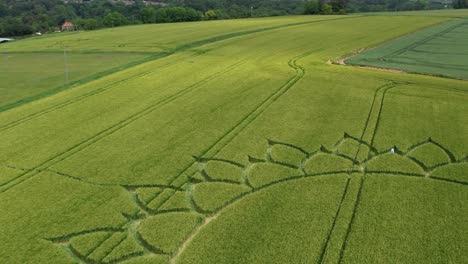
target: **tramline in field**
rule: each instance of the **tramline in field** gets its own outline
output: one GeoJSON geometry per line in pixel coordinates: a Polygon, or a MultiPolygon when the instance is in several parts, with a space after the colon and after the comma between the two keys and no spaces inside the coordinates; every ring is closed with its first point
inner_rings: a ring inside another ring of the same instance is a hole
{"type": "MultiPolygon", "coordinates": [[[[425,75],[399,73],[326,63],[365,48],[379,46],[367,52],[393,52],[403,50],[400,40],[411,46],[400,53],[410,57],[417,48],[429,53],[433,44],[448,37],[463,39],[464,21],[446,15],[437,16],[430,12],[415,16],[309,16],[126,27],[103,31],[102,46],[76,42],[71,49],[97,49],[101,52],[144,52],[155,40],[151,33],[141,37],[142,46],[108,41],[109,36],[123,36],[132,31],[175,32],[159,40],[165,47],[153,46],[161,56],[46,97],[0,112],[0,240],[0,262],[11,263],[412,263],[465,263],[468,259],[468,203],[468,125],[465,114],[468,109],[468,85],[466,81],[425,75]]],[[[34,42],[49,43],[47,50],[64,41],[98,37],[97,31],[9,43],[9,50],[34,52],[34,42]]],[[[399,61],[402,55],[387,57],[399,61]]]]}
{"type": "Polygon", "coordinates": [[[345,62],[353,65],[372,66],[376,67],[397,69],[416,73],[420,73],[464,79],[468,79],[468,46],[468,19],[458,19],[435,26],[429,28],[388,43],[388,44],[366,51],[356,56],[346,60],[345,62]]]}

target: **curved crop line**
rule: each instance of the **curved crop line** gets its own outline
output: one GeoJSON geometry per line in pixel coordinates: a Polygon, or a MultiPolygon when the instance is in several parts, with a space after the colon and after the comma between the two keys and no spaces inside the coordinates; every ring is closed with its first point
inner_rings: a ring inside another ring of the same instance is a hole
{"type": "MultiPolygon", "coordinates": [[[[397,155],[415,164],[424,171],[427,172],[429,172],[428,166],[427,168],[424,163],[423,163],[418,160],[408,156],[405,154],[404,153],[395,151],[393,154],[397,155]]],[[[385,152],[371,157],[362,162],[367,166],[368,163],[377,158],[382,157],[383,154],[389,153],[389,151],[385,151],[385,152]]]]}
{"type": "Polygon", "coordinates": [[[408,153],[408,154],[419,147],[424,145],[428,143],[432,139],[428,138],[427,140],[424,140],[415,144],[414,144],[407,148],[406,153],[408,153]]]}
{"type": "Polygon", "coordinates": [[[410,176],[428,179],[438,181],[448,182],[451,183],[463,185],[468,185],[468,182],[456,180],[454,179],[446,178],[438,176],[432,176],[428,177],[425,175],[414,173],[407,173],[395,171],[367,171],[368,174],[383,174],[395,176],[410,176]]]}
{"type": "Polygon", "coordinates": [[[190,187],[189,196],[189,204],[192,209],[196,212],[200,214],[205,215],[205,216],[209,214],[210,213],[206,211],[197,204],[193,196],[193,186],[190,187]]]}
{"type": "MultiPolygon", "coordinates": [[[[290,177],[274,181],[256,188],[249,192],[245,192],[228,201],[225,205],[214,212],[212,212],[209,221],[205,221],[199,224],[194,230],[191,234],[178,248],[171,258],[170,263],[174,263],[177,259],[183,252],[188,245],[193,239],[211,220],[216,218],[227,208],[231,206],[245,197],[255,193],[259,191],[270,187],[277,184],[288,182],[311,177],[330,176],[339,176],[343,174],[348,174],[349,171],[334,171],[336,172],[315,173],[317,174],[299,175],[290,177]]],[[[360,173],[357,170],[356,173],[360,173]]]]}
{"type": "Polygon", "coordinates": [[[278,141],[267,139],[268,145],[270,145],[272,147],[276,145],[281,145],[289,147],[297,150],[307,155],[308,153],[307,151],[300,147],[292,144],[278,141]]]}
{"type": "MultiPolygon", "coordinates": [[[[360,138],[358,138],[348,134],[349,133],[344,133],[343,140],[348,138],[353,140],[357,142],[359,144],[367,146],[371,152],[377,153],[378,151],[375,147],[371,145],[367,142],[362,139],[362,137],[360,138]]],[[[374,99],[375,97],[377,95],[374,95],[374,99]]],[[[364,126],[367,127],[367,124],[364,126]]],[[[368,115],[368,119],[370,118],[368,115]]],[[[369,121],[365,122],[368,123],[368,122],[369,121]]],[[[380,89],[379,87],[378,89],[380,89]]]]}
{"type": "MultiPolygon", "coordinates": [[[[363,139],[369,127],[369,123],[372,115],[375,110],[377,100],[377,96],[382,89],[383,91],[383,97],[388,89],[391,89],[399,84],[391,80],[391,82],[383,85],[379,87],[375,90],[371,105],[366,119],[364,125],[363,130],[359,139],[352,137],[345,132],[343,137],[349,137],[355,140],[359,143],[355,154],[353,160],[354,162],[349,170],[350,175],[356,165],[355,163],[359,154],[362,145],[365,144],[371,151],[373,148],[372,143],[368,143],[363,139]]],[[[341,245],[339,254],[338,263],[341,263],[341,261],[347,239],[349,234],[356,210],[357,209],[360,197],[360,191],[362,187],[363,179],[362,177],[359,183],[359,190],[354,203],[352,210],[352,216],[349,222],[345,232],[345,236],[341,245]]],[[[329,246],[325,245],[322,252],[321,251],[321,256],[324,257],[329,246]]],[[[380,113],[382,106],[380,107],[376,121],[378,124],[380,117],[380,113]]],[[[333,225],[330,231],[330,238],[335,229],[333,225]]],[[[346,185],[344,192],[348,193],[349,186],[350,185],[346,185]]],[[[375,134],[375,130],[372,136],[372,141],[375,134]]],[[[336,217],[339,217],[336,214],[334,221],[336,221],[336,217]]],[[[367,156],[371,155],[370,151],[367,156]]],[[[326,242],[328,244],[330,240],[326,242]]],[[[382,98],[381,105],[383,102],[382,98]]]]}
{"type": "Polygon", "coordinates": [[[293,169],[299,169],[299,167],[291,164],[279,161],[274,160],[273,158],[269,158],[268,160],[264,160],[252,157],[249,156],[249,163],[251,163],[251,165],[258,164],[263,164],[261,163],[270,164],[274,164],[293,169]]]}
{"type": "Polygon", "coordinates": [[[141,235],[137,230],[135,233],[135,236],[140,245],[144,247],[144,249],[154,254],[161,255],[171,255],[159,248],[152,245],[141,236],[141,235]]]}
{"type": "Polygon", "coordinates": [[[352,162],[352,164],[356,165],[360,165],[360,163],[355,159],[351,158],[351,157],[341,153],[334,153],[333,151],[333,154],[328,154],[331,155],[335,155],[335,156],[343,158],[352,162]]]}
{"type": "MultiPolygon", "coordinates": [[[[35,167],[33,171],[45,165],[45,169],[46,169],[64,160],[90,146],[102,139],[116,132],[141,118],[159,108],[177,99],[201,85],[223,74],[232,70],[241,65],[251,58],[237,62],[226,69],[219,72],[183,89],[178,92],[159,101],[155,104],[148,107],[115,124],[83,141],[69,148],[63,152],[49,159],[35,167]],[[53,164],[47,165],[50,161],[53,164]],[[55,159],[59,160],[54,161],[55,159]]],[[[8,184],[8,186],[0,190],[0,193],[7,191],[13,187],[38,174],[33,172],[31,176],[26,172],[4,183],[0,184],[0,188],[8,184]]]]}
{"type": "Polygon", "coordinates": [[[235,184],[239,184],[240,182],[238,181],[226,179],[215,179],[208,175],[205,170],[201,170],[200,173],[204,179],[204,182],[216,182],[220,183],[235,184]]]}
{"type": "Polygon", "coordinates": [[[382,112],[384,104],[385,97],[388,91],[398,86],[399,85],[395,84],[387,88],[383,91],[381,100],[379,108],[377,115],[377,119],[376,120],[374,129],[372,134],[371,139],[369,144],[371,145],[375,145],[374,144],[375,137],[378,131],[379,126],[382,112]]]}
{"type": "MultiPolygon", "coordinates": [[[[361,201],[361,193],[363,186],[365,175],[370,172],[365,169],[364,174],[360,181],[359,188],[352,212],[352,216],[349,222],[342,245],[340,251],[338,262],[340,264],[342,261],[348,240],[348,238],[352,228],[357,210],[361,201]]],[[[394,82],[390,85],[384,89],[381,100],[376,120],[375,125],[370,142],[371,147],[374,143],[374,140],[379,127],[380,121],[386,93],[390,90],[400,84],[394,82]]],[[[409,173],[398,172],[397,175],[424,177],[427,175],[422,175],[409,173]]],[[[414,160],[410,159],[416,164],[421,167],[421,164],[424,171],[426,171],[425,165],[414,160]]],[[[400,152],[395,146],[395,153],[401,155],[404,153],[400,152]]],[[[369,117],[373,109],[374,103],[373,101],[371,108],[369,112],[369,117]]],[[[368,118],[365,128],[361,137],[364,136],[367,126],[368,118]]],[[[356,154],[355,159],[356,159],[360,149],[360,146],[356,154]]],[[[379,155],[378,152],[374,157],[379,155]]],[[[443,146],[438,146],[443,149],[443,146]]],[[[374,99],[375,102],[375,96],[374,99]]]]}
{"type": "Polygon", "coordinates": [[[387,170],[366,170],[366,174],[388,174],[401,176],[405,176],[416,177],[425,178],[426,176],[425,174],[406,172],[395,171],[387,170]]]}
{"type": "MultiPolygon", "coordinates": [[[[123,186],[130,194],[133,200],[139,209],[140,213],[133,215],[122,213],[127,220],[127,223],[118,228],[87,230],[73,233],[60,237],[47,239],[56,243],[64,243],[64,246],[70,246],[69,241],[72,237],[89,233],[106,230],[113,232],[130,232],[141,246],[145,249],[145,252],[140,252],[129,254],[125,260],[138,256],[149,254],[159,254],[171,256],[171,262],[174,262],[191,242],[196,235],[213,219],[220,215],[223,210],[236,202],[249,195],[261,190],[280,183],[312,177],[347,175],[347,183],[328,234],[326,242],[322,246],[320,262],[325,261],[324,258],[330,242],[331,237],[347,193],[350,179],[349,174],[385,174],[399,176],[408,176],[431,179],[464,185],[468,185],[468,182],[464,182],[456,180],[443,178],[439,176],[430,177],[426,174],[399,172],[400,171],[355,170],[352,168],[348,170],[335,171],[316,173],[296,175],[272,181],[262,185],[254,187],[249,184],[249,171],[254,164],[259,163],[266,163],[275,164],[286,167],[286,165],[272,161],[257,159],[249,157],[249,164],[245,165],[234,162],[238,166],[242,166],[242,177],[245,179],[243,183],[236,182],[231,184],[242,185],[250,187],[250,191],[246,191],[242,192],[233,198],[228,200],[212,211],[204,210],[195,200],[193,194],[193,189],[198,183],[189,183],[188,187],[184,188],[170,185],[143,185],[123,186]],[[171,213],[186,213],[188,212],[194,212],[202,215],[206,218],[192,230],[178,247],[172,254],[165,252],[151,244],[142,238],[138,230],[139,223],[144,220],[148,216],[171,213]],[[167,187],[175,192],[179,191],[183,191],[187,192],[188,202],[189,208],[179,208],[163,210],[149,208],[144,202],[139,199],[136,190],[139,188],[164,188],[167,187]],[[124,227],[129,224],[134,227],[124,227]]],[[[363,186],[364,177],[362,177],[356,197],[354,209],[345,234],[345,238],[341,246],[339,258],[343,257],[347,239],[351,231],[356,212],[360,202],[360,196],[363,186]]],[[[226,163],[226,165],[233,165],[229,160],[213,158],[196,158],[198,162],[206,163],[213,160],[226,163]]],[[[94,260],[89,260],[89,254],[85,256],[86,263],[103,263],[105,262],[94,260]]],[[[420,142],[407,149],[411,151],[418,147],[424,145],[420,142]]],[[[322,146],[316,151],[312,152],[312,155],[320,153],[326,149],[322,146]]],[[[96,247],[92,250],[97,250],[110,236],[105,239],[96,247]]],[[[396,149],[395,153],[406,157],[405,153],[396,149]]],[[[468,156],[455,162],[468,162],[468,156]]],[[[71,253],[76,258],[83,258],[75,254],[71,249],[71,253]]],[[[305,159],[310,158],[310,153],[304,150],[307,154],[305,159]]],[[[328,155],[340,156],[333,152],[328,155]]],[[[380,156],[383,152],[375,155],[380,156]]],[[[112,252],[112,248],[108,254],[112,252]]]]}
{"type": "Polygon", "coordinates": [[[246,167],[243,164],[233,161],[225,159],[215,158],[206,158],[194,156],[191,156],[199,163],[206,163],[210,161],[217,161],[231,164],[232,165],[242,168],[246,167]]]}
{"type": "Polygon", "coordinates": [[[277,161],[273,159],[271,159],[271,163],[274,164],[280,165],[284,167],[287,167],[293,169],[299,169],[299,167],[295,165],[279,161],[277,161]]]}
{"type": "MultiPolygon", "coordinates": [[[[424,140],[408,147],[406,151],[400,151],[395,145],[393,148],[395,154],[405,158],[415,163],[426,172],[429,173],[437,168],[445,166],[450,164],[461,163],[468,161],[468,158],[461,158],[460,160],[456,160],[454,154],[447,148],[441,144],[436,142],[430,138],[426,139],[428,140],[424,140]],[[447,155],[448,161],[437,164],[433,166],[428,166],[423,162],[416,158],[410,155],[412,154],[410,153],[427,144],[431,144],[435,146],[441,150],[447,155]]],[[[374,159],[379,157],[384,154],[390,152],[390,149],[388,149],[377,153],[362,161],[363,164],[366,164],[374,159]]]]}
{"type": "Polygon", "coordinates": [[[428,167],[421,161],[416,158],[413,157],[408,155],[405,155],[403,156],[410,160],[414,163],[415,163],[422,169],[424,170],[422,171],[428,172],[430,171],[429,167],[428,167]]]}
{"type": "Polygon", "coordinates": [[[187,60],[200,55],[198,54],[192,54],[188,56],[178,60],[173,61],[144,72],[133,75],[129,77],[112,83],[96,90],[94,90],[85,94],[51,107],[42,110],[4,125],[0,127],[0,132],[4,131],[19,125],[32,119],[36,118],[53,111],[57,110],[74,103],[106,91],[114,87],[124,83],[147,75],[159,70],[187,60]]]}
{"type": "MultiPolygon", "coordinates": [[[[271,94],[256,107],[248,114],[235,125],[225,134],[217,140],[200,155],[201,157],[205,155],[217,147],[218,143],[220,145],[216,151],[210,156],[214,156],[218,153],[233,140],[259,116],[272,104],[275,102],[292,87],[304,76],[305,72],[304,68],[298,65],[297,62],[298,60],[310,55],[321,50],[321,49],[308,52],[299,55],[289,60],[288,65],[295,70],[296,74],[289,79],[280,87],[271,94]]],[[[195,162],[192,162],[182,169],[181,173],[171,179],[170,184],[174,182],[195,164],[195,162]]]]}
{"type": "Polygon", "coordinates": [[[438,176],[433,176],[433,175],[427,178],[431,179],[452,183],[464,185],[466,185],[464,186],[468,185],[468,182],[464,181],[462,181],[454,179],[446,178],[438,176]]]}
{"type": "MultiPolygon", "coordinates": [[[[160,59],[177,53],[177,52],[189,50],[198,47],[208,44],[232,38],[277,29],[294,26],[324,22],[336,20],[357,18],[360,16],[354,16],[354,17],[327,19],[322,20],[301,22],[263,28],[232,33],[227,34],[193,42],[179,46],[172,50],[168,50],[161,53],[161,57],[155,59],[160,59]]],[[[174,61],[142,73],[137,74],[111,84],[99,89],[77,97],[58,105],[42,110],[31,115],[20,119],[0,127],[0,132],[47,113],[61,108],[91,96],[98,94],[111,88],[121,83],[141,77],[150,74],[158,69],[173,65],[199,55],[200,53],[193,54],[179,60],[174,61]]]]}
{"type": "MultiPolygon", "coordinates": [[[[364,128],[362,133],[361,134],[360,138],[355,138],[359,143],[364,142],[363,138],[367,130],[375,104],[376,104],[377,96],[380,91],[380,90],[384,89],[384,90],[395,85],[396,84],[392,82],[383,85],[379,87],[375,90],[371,105],[370,109],[367,116],[366,120],[364,124],[364,128]]],[[[356,158],[358,154],[359,153],[356,153],[356,158]]]]}
{"type": "Polygon", "coordinates": [[[446,153],[449,158],[451,162],[455,162],[456,160],[456,159],[453,153],[451,152],[445,147],[441,144],[435,141],[430,138],[429,138],[431,143],[435,145],[441,149],[446,153]]]}
{"type": "Polygon", "coordinates": [[[69,242],[69,240],[77,236],[79,236],[92,233],[101,232],[123,232],[126,230],[122,228],[110,227],[100,227],[98,228],[90,229],[74,232],[61,236],[56,237],[46,238],[45,239],[54,243],[65,243],[69,242]]]}

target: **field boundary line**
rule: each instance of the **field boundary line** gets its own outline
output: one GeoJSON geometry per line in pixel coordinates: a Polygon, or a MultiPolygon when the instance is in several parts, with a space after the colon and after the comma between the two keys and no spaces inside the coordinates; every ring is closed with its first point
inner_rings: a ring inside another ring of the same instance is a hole
{"type": "MultiPolygon", "coordinates": [[[[146,62],[157,60],[159,58],[165,57],[164,51],[159,53],[143,53],[140,55],[148,55],[142,58],[133,60],[128,62],[121,65],[117,65],[111,68],[102,70],[102,71],[92,74],[71,82],[65,85],[60,85],[56,87],[28,97],[0,106],[0,113],[28,103],[36,101],[58,93],[66,90],[74,88],[80,85],[84,85],[93,81],[123,70],[128,69],[146,62]]],[[[16,52],[10,52],[7,54],[18,53],[16,52]]],[[[102,54],[100,53],[94,52],[97,54],[102,54]]]]}
{"type": "MultiPolygon", "coordinates": [[[[126,69],[129,69],[142,64],[164,58],[177,53],[189,50],[209,44],[229,39],[267,31],[295,26],[319,23],[338,20],[358,18],[363,16],[351,16],[349,17],[343,17],[313,21],[308,21],[281,25],[268,27],[257,29],[231,33],[189,43],[180,45],[180,46],[158,53],[159,56],[155,59],[138,64],[126,69]]],[[[134,75],[124,79],[77,97],[71,99],[52,107],[42,110],[31,115],[9,123],[0,127],[0,132],[47,113],[59,109],[68,105],[82,100],[86,98],[100,93],[112,88],[121,83],[141,77],[150,74],[159,69],[157,68],[138,74],[134,75]]]]}
{"type": "Polygon", "coordinates": [[[165,64],[144,72],[133,75],[127,78],[122,79],[100,88],[92,91],[88,93],[78,96],[62,103],[43,110],[17,120],[5,125],[0,126],[0,132],[7,130],[30,120],[41,116],[48,113],[59,109],[92,96],[106,91],[114,87],[124,83],[150,74],[155,71],[171,66],[189,59],[200,54],[192,54],[176,61],[169,62],[165,64]]]}
{"type": "MultiPolygon", "coordinates": [[[[387,58],[387,62],[391,64],[417,65],[422,66],[426,66],[434,68],[433,63],[422,63],[413,58],[417,63],[409,64],[411,63],[400,62],[394,61],[400,58],[405,58],[398,55],[400,55],[408,51],[413,51],[413,49],[429,41],[439,37],[443,37],[447,33],[459,27],[466,25],[466,22],[462,20],[454,18],[421,28],[413,32],[409,33],[403,35],[372,47],[362,49],[354,52],[349,55],[345,55],[336,60],[331,60],[332,64],[353,66],[359,68],[367,68],[373,70],[412,74],[421,75],[465,81],[468,80],[467,78],[443,74],[432,73],[420,71],[420,72],[402,69],[396,67],[391,69],[391,65],[381,66],[376,66],[369,64],[364,64],[366,61],[370,63],[374,62],[378,59],[362,59],[362,62],[352,63],[349,64],[345,61],[351,58],[357,56],[366,51],[382,47],[384,45],[394,41],[397,41],[401,38],[416,34],[421,31],[433,27],[446,23],[454,22],[458,20],[458,23],[442,30],[421,40],[417,41],[389,54],[385,54],[380,57],[380,59],[387,58]]],[[[463,65],[457,68],[452,65],[446,64],[444,68],[461,71],[463,71],[463,65]]]]}
{"type": "Polygon", "coordinates": [[[378,48],[384,45],[397,40],[405,37],[419,32],[434,26],[440,25],[455,20],[452,18],[446,18],[448,19],[428,25],[400,35],[394,37],[375,44],[370,46],[359,49],[330,60],[331,64],[344,65],[353,65],[351,64],[344,64],[346,60],[359,55],[360,54],[366,51],[378,48]]]}
{"type": "MultiPolygon", "coordinates": [[[[246,59],[238,62],[221,71],[214,74],[171,95],[140,111],[121,121],[101,131],[87,139],[69,148],[63,152],[51,158],[31,169],[31,171],[40,171],[48,168],[62,161],[89,146],[123,128],[159,108],[177,99],[198,87],[225,73],[230,71],[241,65],[251,58],[246,59]]],[[[20,179],[30,172],[27,172],[20,175],[16,178],[5,183],[0,184],[0,193],[2,193],[22,182],[38,174],[38,172],[30,176],[26,176],[25,179],[20,179]],[[7,188],[3,186],[8,185],[7,188]],[[15,183],[16,180],[20,180],[15,183]]]]}

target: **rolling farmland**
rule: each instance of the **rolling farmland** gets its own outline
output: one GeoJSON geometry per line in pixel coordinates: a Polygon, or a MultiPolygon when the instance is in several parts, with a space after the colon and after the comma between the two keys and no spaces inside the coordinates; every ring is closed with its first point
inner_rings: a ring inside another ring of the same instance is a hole
{"type": "Polygon", "coordinates": [[[130,26],[118,30],[108,29],[86,32],[71,32],[31,38],[18,42],[2,44],[0,51],[0,77],[3,81],[0,87],[0,112],[56,93],[133,66],[152,60],[167,56],[180,51],[186,50],[225,38],[288,26],[319,21],[323,18],[301,16],[303,17],[284,17],[273,19],[267,18],[238,20],[234,23],[227,21],[218,21],[187,23],[182,27],[176,24],[166,24],[155,27],[150,25],[130,26]]]}
{"type": "Polygon", "coordinates": [[[108,42],[73,42],[70,49],[106,52],[152,52],[159,57],[0,113],[0,240],[0,262],[9,263],[464,263],[468,261],[468,146],[468,85],[466,81],[422,75],[397,73],[326,63],[365,48],[374,47],[403,35],[417,31],[413,36],[444,25],[460,23],[455,18],[423,16],[323,16],[256,19],[127,27],[9,43],[8,49],[17,52],[42,52],[44,47],[53,52],[61,41],[102,36],[108,42]],[[137,29],[146,32],[175,32],[168,35],[142,34],[132,45],[110,40],[111,36],[126,36],[137,29]]]}

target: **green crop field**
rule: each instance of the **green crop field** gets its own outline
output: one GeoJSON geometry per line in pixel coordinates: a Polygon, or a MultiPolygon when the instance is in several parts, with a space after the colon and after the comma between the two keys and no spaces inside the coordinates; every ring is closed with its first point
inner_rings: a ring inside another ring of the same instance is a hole
{"type": "MultiPolygon", "coordinates": [[[[429,16],[322,16],[255,19],[126,27],[100,31],[113,36],[97,44],[83,42],[83,51],[147,52],[146,43],[167,43],[150,51],[161,55],[152,59],[0,113],[0,263],[11,263],[390,263],[468,263],[468,118],[468,85],[467,81],[423,75],[406,74],[326,63],[365,48],[374,47],[406,34],[460,21],[450,17],[429,16]],[[149,34],[140,35],[142,45],[120,45],[133,28],[149,34]],[[156,36],[150,33],[159,30],[175,34],[156,36]],[[123,41],[109,39],[120,35],[123,41]]],[[[8,43],[10,50],[35,52],[34,42],[49,41],[52,50],[54,43],[100,35],[95,31],[8,43]]],[[[72,49],[81,50],[80,43],[74,43],[72,49]]]]}
{"type": "Polygon", "coordinates": [[[85,82],[99,77],[132,63],[138,62],[149,56],[148,54],[130,53],[118,52],[120,53],[68,53],[65,58],[64,52],[53,52],[49,53],[37,52],[9,52],[5,49],[4,53],[0,55],[0,79],[2,80],[0,86],[0,111],[14,107],[77,85],[81,82],[85,82]]]}
{"type": "MultiPolygon", "coordinates": [[[[214,41],[260,31],[318,21],[323,18],[305,16],[292,17],[245,19],[234,21],[220,21],[200,22],[177,24],[165,24],[156,26],[148,25],[131,26],[119,29],[108,29],[77,33],[73,32],[56,33],[45,36],[29,38],[18,42],[2,44],[0,48],[0,78],[2,82],[0,86],[0,111],[6,110],[47,96],[123,69],[157,58],[167,56],[179,51],[193,48],[214,41]]],[[[332,19],[337,17],[328,17],[332,19]]]]}
{"type": "Polygon", "coordinates": [[[440,24],[390,42],[386,44],[373,49],[368,50],[356,56],[346,60],[346,62],[355,65],[370,66],[395,69],[413,72],[444,76],[456,78],[468,79],[468,38],[468,19],[459,19],[440,24]]]}

